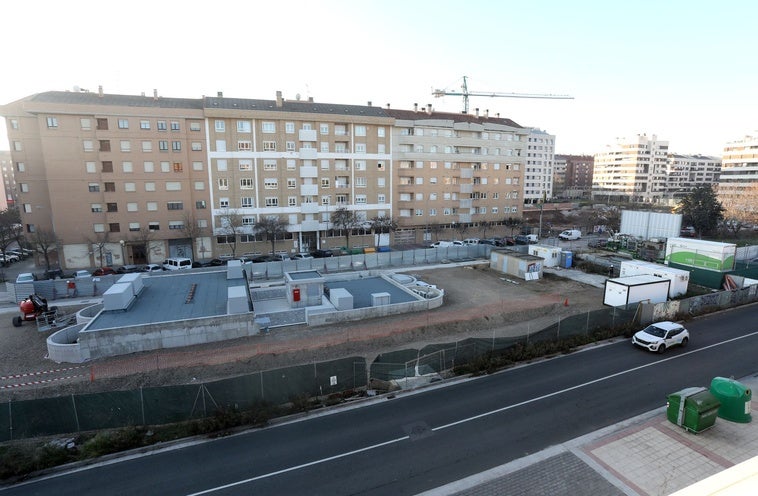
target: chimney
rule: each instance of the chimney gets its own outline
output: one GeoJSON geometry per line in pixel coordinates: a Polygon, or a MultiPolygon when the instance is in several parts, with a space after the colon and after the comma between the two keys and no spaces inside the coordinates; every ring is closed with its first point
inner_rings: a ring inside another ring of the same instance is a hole
{"type": "Polygon", "coordinates": [[[432,104],[427,104],[427,111],[430,116],[432,113],[432,104]]]}
{"type": "Polygon", "coordinates": [[[103,87],[104,86],[100,85],[98,87],[98,96],[102,98],[104,94],[103,91],[103,87]]]}
{"type": "Polygon", "coordinates": [[[223,93],[222,91],[218,91],[217,93],[217,97],[219,98],[223,98],[223,93]]]}
{"type": "Polygon", "coordinates": [[[276,106],[280,109],[283,105],[282,92],[280,91],[276,91],[276,106]]]}
{"type": "Polygon", "coordinates": [[[308,97],[308,101],[309,103],[313,103],[314,102],[314,98],[311,96],[312,97],[308,97]]]}
{"type": "Polygon", "coordinates": [[[489,116],[489,109],[486,109],[484,115],[485,118],[488,118],[489,116]]]}
{"type": "Polygon", "coordinates": [[[414,112],[417,112],[418,110],[418,104],[416,103],[414,103],[414,112]]]}
{"type": "Polygon", "coordinates": [[[390,109],[390,103],[387,103],[386,106],[387,109],[390,109]]]}
{"type": "Polygon", "coordinates": [[[497,113],[496,116],[499,120],[500,117],[500,113],[497,113]]]}
{"type": "Polygon", "coordinates": [[[475,113],[476,117],[479,117],[479,110],[480,110],[479,108],[475,108],[475,113]]]}
{"type": "Polygon", "coordinates": [[[371,107],[372,105],[372,101],[368,101],[367,104],[368,107],[371,107]]]}
{"type": "Polygon", "coordinates": [[[153,92],[153,96],[154,100],[157,100],[158,98],[158,94],[157,89],[154,89],[153,92]]]}

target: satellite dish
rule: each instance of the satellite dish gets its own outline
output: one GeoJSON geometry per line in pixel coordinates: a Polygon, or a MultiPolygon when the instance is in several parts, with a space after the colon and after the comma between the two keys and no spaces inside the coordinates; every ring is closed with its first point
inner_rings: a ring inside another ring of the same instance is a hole
{"type": "Polygon", "coordinates": [[[298,92],[296,95],[296,100],[299,101],[300,101],[301,97],[301,96],[298,92]]]}

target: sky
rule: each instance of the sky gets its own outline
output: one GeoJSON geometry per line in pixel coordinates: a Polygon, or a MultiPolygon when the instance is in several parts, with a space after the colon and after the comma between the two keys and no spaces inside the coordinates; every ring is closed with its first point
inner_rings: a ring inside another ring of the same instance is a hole
{"type": "MultiPolygon", "coordinates": [[[[0,2],[3,50],[0,105],[40,92],[80,88],[114,94],[152,95],[154,88],[163,97],[198,98],[221,91],[228,97],[274,100],[277,89],[288,99],[312,97],[316,102],[384,106],[405,110],[430,104],[438,111],[459,112],[464,108],[461,96],[432,97],[432,89],[459,92],[465,75],[469,92],[560,94],[574,97],[569,100],[470,97],[470,112],[477,108],[556,135],[556,154],[595,154],[622,138],[644,134],[668,141],[671,152],[720,156],[726,143],[758,132],[758,40],[754,34],[758,8],[756,0],[690,1],[526,0],[347,0],[207,1],[12,0],[0,2]]],[[[4,119],[0,120],[0,151],[9,149],[4,119]]]]}

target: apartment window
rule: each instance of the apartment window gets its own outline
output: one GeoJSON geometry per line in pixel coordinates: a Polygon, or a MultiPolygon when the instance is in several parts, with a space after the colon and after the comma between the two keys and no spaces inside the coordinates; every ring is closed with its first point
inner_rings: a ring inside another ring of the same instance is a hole
{"type": "Polygon", "coordinates": [[[91,192],[99,192],[100,190],[100,185],[97,183],[89,183],[88,186],[88,191],[91,192]]]}
{"type": "Polygon", "coordinates": [[[200,200],[196,201],[196,209],[205,209],[207,208],[205,200],[200,200]]]}
{"type": "Polygon", "coordinates": [[[137,232],[140,231],[140,224],[138,223],[129,223],[129,231],[133,232],[137,232]]]}
{"type": "Polygon", "coordinates": [[[278,189],[278,179],[274,178],[267,178],[265,179],[264,180],[264,188],[267,189],[278,189]]]}
{"type": "Polygon", "coordinates": [[[235,241],[236,236],[234,235],[222,235],[216,237],[217,244],[233,244],[235,241]]]}
{"type": "Polygon", "coordinates": [[[155,182],[146,182],[145,185],[145,191],[148,192],[152,192],[156,191],[156,186],[155,182]]]}
{"type": "Polygon", "coordinates": [[[252,171],[253,169],[253,164],[252,160],[244,159],[246,160],[239,160],[239,170],[242,171],[252,171]]]}
{"type": "Polygon", "coordinates": [[[219,207],[222,208],[228,208],[229,206],[229,198],[220,198],[219,201],[219,207]]]}
{"type": "MultiPolygon", "coordinates": [[[[89,140],[84,140],[83,143],[83,148],[85,152],[90,152],[94,151],[94,146],[93,141],[89,140]]],[[[14,146],[15,144],[17,142],[14,142],[14,146]]]]}
{"type": "Polygon", "coordinates": [[[131,150],[131,146],[130,141],[126,140],[122,140],[121,142],[120,140],[120,150],[123,152],[130,152],[131,150]]]}
{"type": "Polygon", "coordinates": [[[321,170],[329,170],[329,160],[327,159],[323,159],[325,160],[321,160],[320,163],[321,170]]]}
{"type": "Polygon", "coordinates": [[[325,195],[321,197],[321,204],[325,206],[326,206],[330,205],[331,201],[331,196],[329,195],[325,195]]]}
{"type": "Polygon", "coordinates": [[[172,150],[175,152],[181,151],[182,147],[181,146],[181,141],[172,141],[172,150]]]}
{"type": "Polygon", "coordinates": [[[203,162],[201,161],[193,161],[192,163],[192,167],[193,171],[203,171],[203,162]]]}
{"type": "Polygon", "coordinates": [[[176,181],[167,181],[165,185],[166,191],[181,191],[181,184],[183,183],[176,181]]]}
{"type": "Polygon", "coordinates": [[[148,120],[141,120],[140,123],[140,129],[145,130],[150,130],[150,121],[148,120]]]}
{"type": "Polygon", "coordinates": [[[378,127],[377,130],[377,136],[382,138],[386,136],[385,135],[386,132],[384,127],[378,127]]]}
{"type": "Polygon", "coordinates": [[[137,212],[138,210],[138,203],[134,202],[128,202],[126,205],[127,211],[130,212],[137,212]]]}
{"type": "Polygon", "coordinates": [[[171,169],[171,167],[170,162],[166,161],[161,161],[160,164],[160,168],[161,172],[165,173],[169,173],[171,169]]]}
{"type": "Polygon", "coordinates": [[[159,150],[162,151],[168,151],[168,141],[166,140],[160,140],[158,141],[159,145],[159,150]]]}
{"type": "Polygon", "coordinates": [[[191,147],[192,151],[202,151],[202,143],[200,142],[194,141],[191,143],[191,147]]]}
{"type": "Polygon", "coordinates": [[[295,150],[295,142],[293,141],[287,141],[286,144],[286,151],[290,152],[294,152],[295,150]]]}
{"type": "Polygon", "coordinates": [[[158,209],[158,203],[156,202],[147,202],[146,205],[146,210],[149,211],[157,211],[158,209]]]}
{"type": "Polygon", "coordinates": [[[47,127],[50,128],[57,128],[58,126],[58,121],[56,117],[47,117],[47,127]]]}
{"type": "Polygon", "coordinates": [[[215,131],[218,132],[224,132],[225,130],[225,121],[221,120],[215,120],[214,125],[215,131]]]}
{"type": "Polygon", "coordinates": [[[227,171],[227,160],[223,159],[219,159],[218,161],[217,159],[217,171],[221,172],[222,171],[227,171]]]}
{"type": "MultiPolygon", "coordinates": [[[[87,173],[96,173],[96,162],[85,162],[85,168],[87,173]]],[[[22,165],[24,164],[20,164],[18,165],[22,165]]]]}
{"type": "MultiPolygon", "coordinates": [[[[88,118],[80,118],[80,126],[82,130],[90,130],[91,128],[91,120],[88,118]]],[[[12,128],[14,129],[18,129],[17,125],[17,121],[16,123],[16,127],[12,128]]],[[[11,122],[13,126],[14,119],[11,122]]]]}
{"type": "Polygon", "coordinates": [[[367,203],[367,199],[366,195],[362,195],[358,194],[360,195],[355,195],[355,203],[358,204],[365,204],[367,203]]]}
{"type": "Polygon", "coordinates": [[[121,129],[128,129],[129,127],[129,123],[127,119],[118,119],[118,128],[121,129]]]}
{"type": "Polygon", "coordinates": [[[278,197],[266,197],[265,200],[265,206],[268,207],[278,207],[278,197]]]}
{"type": "Polygon", "coordinates": [[[155,171],[154,162],[150,161],[145,161],[144,163],[143,161],[144,172],[147,173],[151,173],[155,171]]]}
{"type": "Polygon", "coordinates": [[[295,126],[294,122],[286,122],[285,125],[285,132],[288,134],[293,134],[295,131],[295,126]]]}
{"type": "Polygon", "coordinates": [[[112,233],[120,232],[120,224],[118,223],[109,223],[109,232],[114,232],[112,233]]]}
{"type": "Polygon", "coordinates": [[[170,201],[172,202],[167,202],[167,209],[170,210],[183,210],[183,202],[179,201],[170,201]]]}
{"type": "Polygon", "coordinates": [[[355,187],[360,188],[365,188],[367,184],[367,182],[366,177],[356,177],[355,180],[355,187]]]}
{"type": "Polygon", "coordinates": [[[105,232],[105,225],[101,223],[95,223],[97,224],[93,224],[93,231],[97,233],[100,233],[105,232]]]}
{"type": "Polygon", "coordinates": [[[113,171],[113,162],[111,161],[105,161],[101,162],[101,171],[104,173],[112,173],[113,171]]]}
{"type": "Polygon", "coordinates": [[[277,169],[277,161],[275,160],[264,160],[264,164],[263,162],[264,167],[264,171],[276,171],[277,169]]]}
{"type": "Polygon", "coordinates": [[[377,201],[379,204],[383,204],[386,203],[386,195],[384,194],[378,194],[377,197],[377,201]]]}
{"type": "Polygon", "coordinates": [[[144,152],[152,152],[152,142],[150,141],[142,141],[141,145],[143,153],[144,152]]]}
{"type": "Polygon", "coordinates": [[[240,189],[253,189],[253,178],[241,178],[240,181],[240,189]]]}
{"type": "Polygon", "coordinates": [[[91,204],[91,212],[95,213],[99,213],[103,212],[102,204],[96,203],[95,204],[91,204]]]}
{"type": "Polygon", "coordinates": [[[357,160],[353,163],[355,163],[355,170],[358,171],[365,171],[366,169],[366,161],[362,160],[357,160]]]}
{"type": "Polygon", "coordinates": [[[202,181],[198,181],[194,182],[194,190],[198,191],[202,191],[205,190],[205,183],[202,181]]]}
{"type": "Polygon", "coordinates": [[[248,151],[252,150],[252,142],[250,141],[238,141],[237,144],[237,149],[240,151],[248,151]]]}
{"type": "Polygon", "coordinates": [[[183,171],[183,164],[180,162],[175,162],[172,164],[172,168],[173,172],[178,173],[184,172],[183,171]]]}
{"type": "Polygon", "coordinates": [[[180,123],[177,121],[171,121],[170,125],[172,131],[180,131],[180,123]]]}
{"type": "Polygon", "coordinates": [[[274,141],[263,141],[263,151],[276,151],[276,142],[274,141]]]}
{"type": "Polygon", "coordinates": [[[296,179],[292,178],[288,178],[287,181],[287,189],[295,189],[296,187],[296,179]]]}
{"type": "Polygon", "coordinates": [[[356,125],[355,128],[355,136],[366,136],[366,126],[362,125],[356,125]]]}
{"type": "Polygon", "coordinates": [[[96,119],[97,125],[97,130],[108,130],[108,122],[107,118],[98,118],[96,119]]]}
{"type": "Polygon", "coordinates": [[[382,154],[386,153],[386,145],[382,143],[378,144],[377,145],[377,153],[382,154]]]}
{"type": "Polygon", "coordinates": [[[228,190],[229,188],[228,183],[228,179],[226,178],[218,178],[218,186],[219,190],[228,190]]]}
{"type": "Polygon", "coordinates": [[[348,203],[348,195],[346,194],[340,194],[336,195],[336,203],[339,205],[344,205],[348,203]]]}
{"type": "Polygon", "coordinates": [[[244,208],[252,208],[254,205],[253,198],[251,197],[242,197],[240,198],[241,202],[241,207],[244,208]]]}
{"type": "Polygon", "coordinates": [[[276,131],[276,127],[274,122],[263,122],[262,125],[262,132],[268,134],[275,133],[276,131]]]}
{"type": "Polygon", "coordinates": [[[320,183],[321,181],[321,188],[329,188],[330,186],[330,179],[328,178],[321,178],[320,183]]]}
{"type": "Polygon", "coordinates": [[[118,212],[118,210],[117,203],[108,203],[106,204],[107,208],[107,211],[110,212],[118,212]]]}
{"type": "Polygon", "coordinates": [[[251,122],[249,121],[244,121],[238,120],[237,123],[237,132],[242,133],[250,133],[251,131],[251,122]]]}
{"type": "Polygon", "coordinates": [[[157,129],[160,131],[166,131],[167,129],[167,125],[166,121],[159,120],[158,122],[157,120],[157,129]]]}
{"type": "Polygon", "coordinates": [[[104,152],[110,152],[111,150],[110,141],[108,140],[99,140],[99,151],[104,152]]]}
{"type": "Polygon", "coordinates": [[[180,230],[184,228],[184,224],[183,221],[169,221],[169,230],[180,230]]]}
{"type": "Polygon", "coordinates": [[[160,226],[159,222],[149,222],[148,227],[149,231],[158,231],[160,230],[160,226]]]}
{"type": "Polygon", "coordinates": [[[364,143],[356,143],[355,146],[355,152],[358,153],[366,153],[366,144],[364,143]]]}
{"type": "Polygon", "coordinates": [[[324,153],[330,152],[329,151],[329,143],[327,142],[321,142],[320,145],[320,151],[324,153]]]}
{"type": "Polygon", "coordinates": [[[201,124],[198,122],[190,122],[190,131],[201,131],[201,124]]]}
{"type": "Polygon", "coordinates": [[[124,184],[124,188],[125,192],[136,192],[136,183],[132,182],[127,182],[125,183],[124,184]]]}

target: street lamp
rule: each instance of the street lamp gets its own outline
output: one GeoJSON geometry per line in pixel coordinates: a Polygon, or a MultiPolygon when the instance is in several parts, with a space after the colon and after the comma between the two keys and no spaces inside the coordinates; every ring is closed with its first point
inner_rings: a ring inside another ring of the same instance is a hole
{"type": "Polygon", "coordinates": [[[126,265],[125,254],[125,239],[124,241],[123,239],[119,241],[121,247],[122,265],[126,265]]]}

